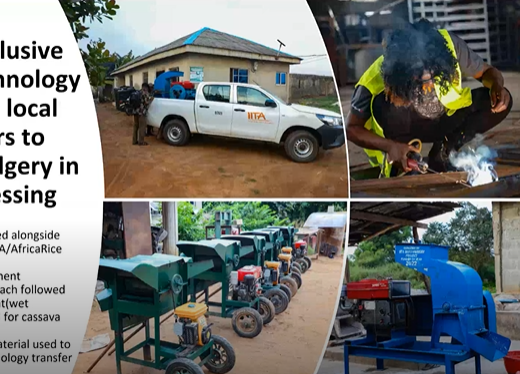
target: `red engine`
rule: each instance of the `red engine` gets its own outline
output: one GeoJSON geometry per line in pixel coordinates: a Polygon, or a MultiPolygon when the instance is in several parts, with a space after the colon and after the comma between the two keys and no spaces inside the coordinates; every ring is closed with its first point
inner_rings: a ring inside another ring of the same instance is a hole
{"type": "Polygon", "coordinates": [[[301,241],[296,241],[295,244],[295,248],[298,249],[302,246],[306,247],[304,246],[306,246],[306,242],[303,240],[299,240],[301,241]]]}
{"type": "Polygon", "coordinates": [[[260,279],[262,275],[262,268],[259,266],[254,266],[250,265],[252,266],[246,266],[240,269],[238,269],[238,281],[240,282],[244,282],[245,278],[245,276],[249,275],[253,275],[255,280],[260,279]]]}
{"type": "Polygon", "coordinates": [[[195,84],[189,81],[176,82],[172,81],[171,83],[171,87],[173,87],[175,85],[181,85],[184,89],[188,90],[192,90],[195,88],[195,84]]]}
{"type": "Polygon", "coordinates": [[[366,279],[356,282],[351,282],[347,284],[347,298],[351,300],[363,300],[386,299],[390,299],[398,297],[405,297],[411,295],[411,286],[409,281],[396,281],[389,279],[384,280],[370,279],[366,279]]]}

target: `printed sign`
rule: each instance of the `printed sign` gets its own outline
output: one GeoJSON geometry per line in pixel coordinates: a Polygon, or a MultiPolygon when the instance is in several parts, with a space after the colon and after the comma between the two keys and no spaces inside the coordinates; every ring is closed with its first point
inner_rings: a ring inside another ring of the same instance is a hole
{"type": "Polygon", "coordinates": [[[397,252],[398,262],[408,267],[415,268],[419,267],[423,267],[423,261],[425,256],[425,252],[426,252],[424,248],[419,246],[405,246],[401,247],[398,247],[397,252]]]}
{"type": "Polygon", "coordinates": [[[197,83],[203,82],[204,76],[204,72],[202,67],[190,67],[190,82],[197,83]]]}
{"type": "Polygon", "coordinates": [[[247,113],[248,117],[248,120],[252,122],[265,123],[271,123],[271,121],[267,120],[264,113],[260,112],[249,112],[247,113]]]}

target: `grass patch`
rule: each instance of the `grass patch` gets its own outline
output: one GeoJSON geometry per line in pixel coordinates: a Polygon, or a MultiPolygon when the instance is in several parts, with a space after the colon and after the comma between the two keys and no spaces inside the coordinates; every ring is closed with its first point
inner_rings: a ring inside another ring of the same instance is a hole
{"type": "Polygon", "coordinates": [[[338,99],[337,96],[324,96],[320,97],[308,98],[300,99],[297,104],[308,106],[315,107],[332,111],[341,114],[341,110],[339,105],[334,105],[338,103],[338,99]]]}
{"type": "Polygon", "coordinates": [[[392,263],[372,268],[368,268],[357,266],[351,263],[350,272],[350,281],[357,281],[365,279],[378,279],[391,278],[395,280],[406,280],[410,281],[413,289],[425,289],[425,285],[420,278],[420,274],[412,269],[407,268],[397,263],[392,263]]]}

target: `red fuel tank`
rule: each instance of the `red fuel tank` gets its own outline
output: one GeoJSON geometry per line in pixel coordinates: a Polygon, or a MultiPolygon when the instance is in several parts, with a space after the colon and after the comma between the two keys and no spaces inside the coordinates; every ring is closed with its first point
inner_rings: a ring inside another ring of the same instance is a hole
{"type": "Polygon", "coordinates": [[[243,282],[245,276],[248,275],[252,275],[257,279],[261,278],[262,274],[262,268],[259,266],[255,266],[249,265],[251,266],[246,266],[240,269],[238,269],[238,280],[239,282],[243,282]]]}

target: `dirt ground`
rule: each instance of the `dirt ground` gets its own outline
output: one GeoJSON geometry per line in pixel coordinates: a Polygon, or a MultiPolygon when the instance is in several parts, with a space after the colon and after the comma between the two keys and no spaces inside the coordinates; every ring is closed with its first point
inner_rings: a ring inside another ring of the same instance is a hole
{"type": "MultiPolygon", "coordinates": [[[[236,364],[231,373],[242,374],[250,372],[257,374],[280,374],[289,372],[301,374],[313,374],[329,336],[330,323],[334,314],[343,264],[343,258],[339,256],[332,260],[322,256],[313,262],[312,268],[303,275],[303,285],[284,313],[277,316],[273,322],[265,326],[261,334],[253,339],[240,338],[233,332],[230,319],[222,319],[210,316],[209,322],[214,324],[212,328],[213,333],[224,337],[230,341],[236,353],[236,364]]],[[[108,314],[99,312],[98,305],[94,301],[85,337],[89,338],[98,335],[108,333],[113,336],[109,326],[108,314]]],[[[78,374],[84,373],[101,352],[99,350],[79,355],[73,373],[78,374]]],[[[93,374],[115,374],[115,365],[114,356],[105,356],[91,372],[93,374]]],[[[128,363],[122,363],[123,374],[153,374],[161,372],[128,363]]],[[[170,341],[178,341],[173,332],[173,321],[169,320],[161,325],[162,339],[170,341]]],[[[135,344],[144,338],[144,331],[132,339],[126,344],[135,344]]],[[[143,357],[139,351],[135,357],[143,357]]]]}
{"type": "Polygon", "coordinates": [[[97,111],[104,160],[105,192],[107,198],[157,197],[168,198],[198,197],[211,198],[223,198],[270,197],[274,198],[293,197],[308,197],[321,198],[348,197],[348,176],[345,146],[334,150],[322,151],[315,162],[308,164],[296,164],[286,157],[282,147],[267,144],[201,136],[193,137],[191,143],[184,147],[173,147],[154,137],[147,138],[148,146],[140,147],[132,145],[132,118],[118,111],[111,104],[98,104],[97,111]]]}

